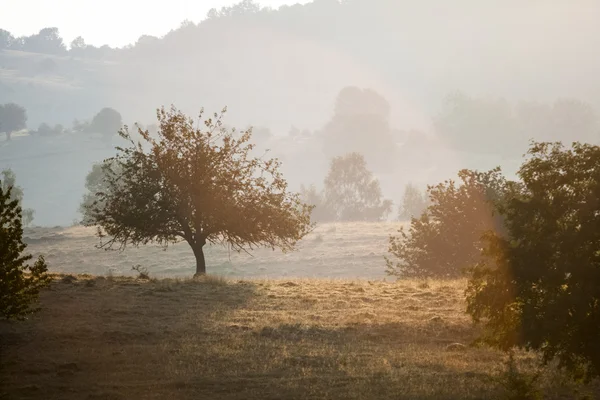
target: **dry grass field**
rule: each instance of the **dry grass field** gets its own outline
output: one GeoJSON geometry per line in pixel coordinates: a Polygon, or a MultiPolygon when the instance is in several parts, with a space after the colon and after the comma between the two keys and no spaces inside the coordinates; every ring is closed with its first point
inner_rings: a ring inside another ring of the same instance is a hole
{"type": "MultiPolygon", "coordinates": [[[[503,392],[495,379],[503,368],[504,355],[488,348],[469,346],[478,331],[464,314],[463,281],[425,283],[413,281],[392,282],[300,279],[294,280],[237,280],[209,277],[199,280],[141,280],[133,278],[62,276],[40,297],[44,309],[28,321],[16,323],[0,323],[2,346],[1,392],[6,399],[472,399],[503,398],[503,392]]],[[[593,385],[576,395],[574,387],[552,368],[542,370],[540,383],[547,398],[595,398],[593,385]]],[[[518,360],[522,370],[532,372],[537,369],[535,355],[519,354],[518,360]]]]}
{"type": "MultiPolygon", "coordinates": [[[[493,349],[471,345],[479,332],[464,312],[465,281],[397,281],[385,276],[382,257],[387,247],[387,235],[397,229],[397,223],[322,225],[301,243],[298,252],[286,254],[264,250],[254,252],[252,257],[213,247],[206,252],[211,276],[198,280],[187,279],[193,272],[194,258],[185,243],[165,250],[153,247],[128,250],[123,253],[98,251],[91,230],[82,227],[26,230],[25,234],[29,252],[45,255],[57,279],[41,296],[42,311],[23,322],[0,322],[0,399],[422,399],[471,399],[508,398],[498,381],[507,356],[493,349]],[[151,280],[136,278],[131,267],[138,264],[149,269],[151,280]]],[[[578,389],[553,368],[544,368],[538,382],[546,399],[599,399],[600,388],[592,385],[578,389]]],[[[524,373],[538,372],[536,355],[519,352],[517,362],[524,373]]]]}

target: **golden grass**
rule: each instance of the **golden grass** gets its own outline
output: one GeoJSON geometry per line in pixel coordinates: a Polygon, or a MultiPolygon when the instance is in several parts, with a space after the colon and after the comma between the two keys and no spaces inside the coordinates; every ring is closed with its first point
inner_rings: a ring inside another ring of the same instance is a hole
{"type": "MultiPolygon", "coordinates": [[[[502,393],[493,379],[502,369],[503,354],[489,348],[450,346],[455,343],[470,344],[478,332],[464,313],[464,281],[432,282],[426,285],[416,281],[395,282],[327,280],[259,280],[241,281],[207,277],[199,280],[162,280],[140,281],[129,278],[79,277],[75,279],[57,279],[41,298],[43,310],[26,322],[0,323],[2,346],[1,394],[10,399],[398,399],[461,399],[494,398],[502,393]]],[[[549,368],[544,374],[543,383],[547,396],[559,396],[561,391],[574,398],[572,387],[549,368]]],[[[536,369],[535,355],[521,353],[518,362],[527,370],[536,369]]]]}

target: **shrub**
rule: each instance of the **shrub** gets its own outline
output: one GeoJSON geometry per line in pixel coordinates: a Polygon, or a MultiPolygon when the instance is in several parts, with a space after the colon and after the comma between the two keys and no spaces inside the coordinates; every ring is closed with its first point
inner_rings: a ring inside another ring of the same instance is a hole
{"type": "Polygon", "coordinates": [[[500,168],[485,172],[463,170],[458,173],[461,184],[449,180],[432,187],[428,187],[428,192],[431,203],[424,213],[418,218],[413,218],[408,232],[401,228],[398,236],[391,235],[389,239],[389,253],[398,260],[386,258],[387,272],[392,275],[414,277],[460,277],[467,267],[471,267],[479,261],[483,244],[480,239],[487,230],[502,231],[502,221],[494,211],[495,205],[503,196],[507,182],[501,174],[500,168]]]}

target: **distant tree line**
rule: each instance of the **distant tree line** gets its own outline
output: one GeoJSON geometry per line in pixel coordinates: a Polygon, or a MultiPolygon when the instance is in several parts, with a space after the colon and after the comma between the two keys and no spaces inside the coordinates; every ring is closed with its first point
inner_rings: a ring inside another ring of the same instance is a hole
{"type": "MultiPolygon", "coordinates": [[[[69,132],[76,133],[97,133],[106,138],[116,135],[123,125],[123,120],[121,114],[113,108],[107,107],[102,109],[93,117],[91,121],[84,121],[74,120],[73,124],[71,128],[66,128],[60,124],[52,126],[45,122],[40,124],[37,130],[29,130],[30,135],[49,136],[58,135],[69,132]]],[[[11,140],[12,134],[17,131],[22,130],[27,128],[27,113],[24,107],[14,103],[8,103],[0,106],[0,132],[5,133],[7,140],[11,140]]]]}

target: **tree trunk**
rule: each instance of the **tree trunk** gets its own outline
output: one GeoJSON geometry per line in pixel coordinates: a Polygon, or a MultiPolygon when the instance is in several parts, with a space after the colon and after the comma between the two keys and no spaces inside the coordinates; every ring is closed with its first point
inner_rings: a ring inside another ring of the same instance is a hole
{"type": "Polygon", "coordinates": [[[206,264],[203,249],[203,245],[195,245],[191,247],[193,248],[193,250],[196,260],[196,272],[194,276],[195,277],[197,277],[202,276],[206,274],[206,264]]]}

